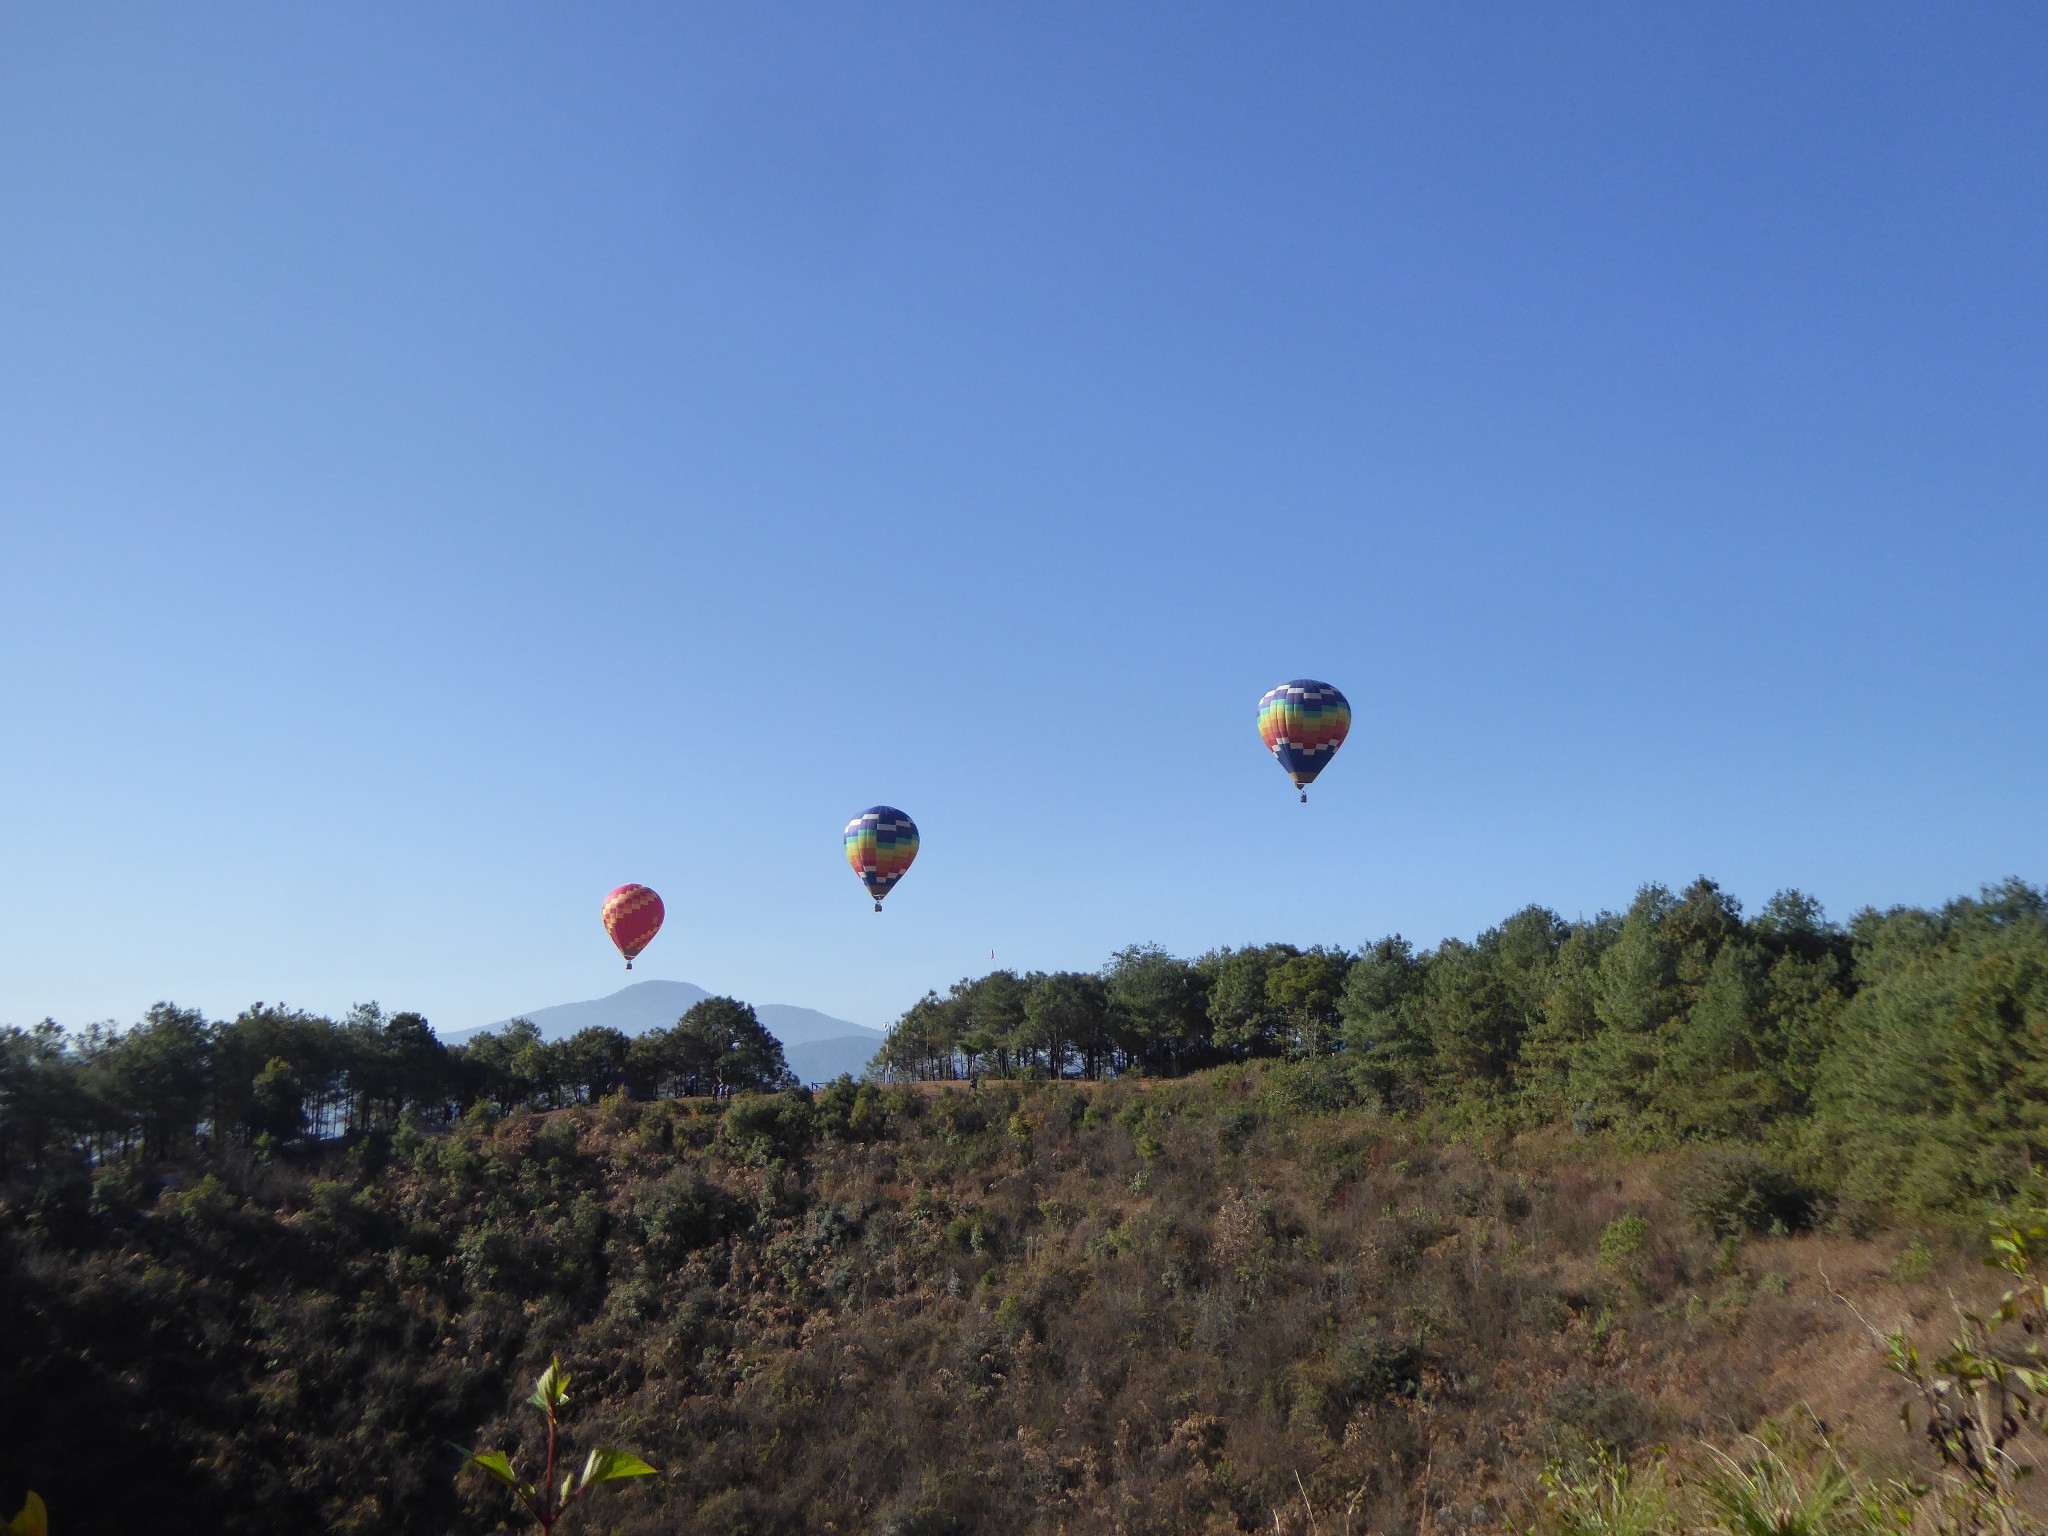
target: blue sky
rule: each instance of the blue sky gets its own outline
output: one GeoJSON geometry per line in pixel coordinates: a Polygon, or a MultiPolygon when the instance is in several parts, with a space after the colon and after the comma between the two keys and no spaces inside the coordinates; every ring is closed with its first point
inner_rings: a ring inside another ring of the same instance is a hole
{"type": "Polygon", "coordinates": [[[0,24],[0,1021],[130,1019],[159,997],[227,1014],[259,998],[329,1011],[372,997],[456,1029],[623,983],[596,910],[627,879],[661,891],[669,923],[636,972],[884,1024],[924,990],[988,967],[1094,967],[1116,947],[1469,935],[1533,900],[1577,916],[1706,872],[1753,905],[1795,884],[1839,914],[2048,874],[2041,663],[2048,568],[2048,10],[1859,4],[1812,5],[12,6],[0,24]],[[1259,694],[1303,675],[1349,693],[1354,734],[1302,808],[1253,733],[1259,694]],[[876,918],[838,853],[839,828],[872,802],[903,806],[925,832],[919,863],[876,918]]]}

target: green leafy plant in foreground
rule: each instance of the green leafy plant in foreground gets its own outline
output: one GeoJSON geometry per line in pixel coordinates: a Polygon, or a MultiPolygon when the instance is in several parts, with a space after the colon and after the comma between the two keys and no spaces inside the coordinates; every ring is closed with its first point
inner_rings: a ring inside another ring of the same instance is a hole
{"type": "Polygon", "coordinates": [[[1705,1447],[1705,1460],[1694,1479],[1695,1520],[1701,1529],[1724,1536],[1885,1536],[1911,1525],[1910,1492],[1899,1485],[1859,1480],[1841,1460],[1816,1425],[1781,1447],[1751,1436],[1748,1453],[1738,1458],[1716,1447],[1705,1447]]]}
{"type": "Polygon", "coordinates": [[[1665,1536],[1674,1505],[1662,1463],[1638,1470],[1605,1448],[1596,1450],[1583,1466],[1554,1463],[1540,1477],[1546,1495],[1540,1521],[1528,1536],[1655,1536],[1665,1536]]]}
{"type": "Polygon", "coordinates": [[[1841,1460],[1817,1423],[1796,1422],[1767,1425],[1769,1439],[1751,1436],[1737,1455],[1709,1446],[1676,1458],[1661,1455],[1639,1469],[1602,1448],[1581,1465],[1554,1464],[1541,1476],[1546,1498],[1526,1536],[1908,1536],[1909,1532],[1959,1533],[1977,1528],[1916,1524],[1912,1491],[1901,1484],[1860,1479],[1841,1460]]]}
{"type": "Polygon", "coordinates": [[[659,1475],[656,1469],[630,1453],[601,1447],[590,1449],[580,1472],[565,1472],[557,1485],[560,1410],[567,1399],[568,1376],[556,1357],[542,1374],[527,1401],[543,1413],[547,1421],[546,1465],[538,1485],[520,1476],[506,1453],[499,1451],[470,1451],[465,1466],[475,1465],[505,1485],[544,1532],[552,1532],[567,1510],[597,1485],[610,1481],[659,1475]]]}
{"type": "Polygon", "coordinates": [[[35,1492],[30,1491],[21,1510],[9,1521],[5,1529],[5,1536],[48,1536],[47,1514],[43,1501],[35,1492]]]}
{"type": "MultiPolygon", "coordinates": [[[[2040,1459],[2023,1432],[2048,1433],[2048,1360],[2041,1341],[2048,1336],[2048,1184],[2036,1170],[2025,1203],[1993,1220],[1986,1266],[2002,1272],[2014,1282],[1988,1314],[1957,1308],[1961,1328],[1941,1357],[1925,1361],[1900,1328],[1880,1337],[1890,1369],[1908,1383],[1921,1405],[1924,1433],[1940,1458],[1949,1488],[1952,1526],[2015,1536],[2034,1528],[2018,1501],[2018,1483],[2036,1470],[2040,1459]]],[[[1901,1415],[1910,1426],[1913,1406],[1909,1400],[1901,1415]]]]}

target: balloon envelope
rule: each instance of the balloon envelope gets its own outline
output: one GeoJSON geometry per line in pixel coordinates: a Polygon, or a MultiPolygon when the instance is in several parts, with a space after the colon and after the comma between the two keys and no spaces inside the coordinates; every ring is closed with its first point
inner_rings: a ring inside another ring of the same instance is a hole
{"type": "Polygon", "coordinates": [[[603,903],[602,920],[609,935],[626,960],[629,970],[632,961],[658,933],[664,918],[664,908],[660,897],[650,888],[637,884],[625,884],[612,891],[603,903]]]}
{"type": "Polygon", "coordinates": [[[919,848],[919,832],[907,814],[890,806],[876,806],[862,812],[849,822],[843,834],[843,848],[849,864],[874,898],[879,912],[882,900],[909,868],[919,848]]]}
{"type": "Polygon", "coordinates": [[[1294,680],[1273,689],[1260,699],[1258,725],[1262,739],[1299,789],[1313,781],[1348,735],[1351,714],[1347,699],[1336,687],[1314,680],[1294,680]]]}

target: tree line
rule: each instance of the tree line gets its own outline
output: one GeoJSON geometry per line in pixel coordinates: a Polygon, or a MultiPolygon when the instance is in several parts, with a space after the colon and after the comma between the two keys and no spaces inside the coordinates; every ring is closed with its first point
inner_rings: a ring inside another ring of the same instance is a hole
{"type": "Polygon", "coordinates": [[[228,1021],[209,1021],[198,1011],[160,1002],[130,1029],[98,1024],[72,1033],[47,1020],[32,1028],[0,1027],[0,1176],[78,1159],[93,1163],[127,1155],[158,1162],[198,1148],[271,1150],[300,1142],[353,1137],[412,1119],[427,1125],[448,1122],[480,1102],[500,1110],[560,1108],[618,1093],[633,1098],[717,1096],[793,1085],[780,1045],[744,1002],[718,996],[698,1002],[672,1026],[632,1036],[596,1026],[552,1042],[523,1018],[450,1047],[438,1038],[422,1015],[362,1004],[341,1020],[260,1002],[228,1021]]]}
{"type": "MultiPolygon", "coordinates": [[[[1152,944],[1125,947],[1097,972],[991,973],[924,996],[894,1024],[872,1070],[883,1079],[1170,1076],[1265,1057],[1317,1064],[1329,1083],[1393,1109],[1450,1112],[1515,1126],[1557,1122],[1645,1141],[1757,1140],[1884,1203],[1937,1204],[1963,1193],[2005,1187],[2048,1150],[2048,893],[2015,879],[1935,908],[1866,909],[1840,925],[1798,891],[1780,892],[1754,914],[1704,877],[1679,892],[1648,885],[1624,911],[1573,921],[1531,905],[1475,937],[1421,949],[1397,934],[1351,949],[1269,943],[1179,958],[1152,944]]],[[[261,1003],[224,1022],[163,1002],[132,1028],[0,1027],[0,1176],[67,1161],[175,1157],[194,1147],[263,1149],[360,1135],[408,1119],[443,1124],[474,1106],[557,1108],[607,1097],[692,1097],[780,1087],[791,1081],[780,1047],[744,1002],[714,997],[666,1028],[634,1037],[600,1027],[550,1042],[527,1020],[447,1046],[418,1014],[361,1005],[339,1020],[261,1003]]]]}
{"type": "Polygon", "coordinates": [[[1398,933],[1352,950],[1273,943],[1178,958],[1151,944],[1121,949],[1098,972],[991,973],[924,996],[893,1025],[875,1070],[892,1078],[1167,1076],[1256,1057],[1322,1062],[1352,1091],[1395,1109],[1444,1109],[1521,1126],[1554,1121],[1649,1141],[1752,1139],[1823,1160],[1855,1188],[1924,1205],[2011,1181],[2048,1151],[2048,895],[2016,878],[1937,908],[1866,909],[1839,925],[1799,891],[1780,892],[1754,914],[1705,877],[1680,891],[1646,885],[1626,910],[1571,922],[1540,905],[1525,908],[1477,936],[1419,949],[1398,933]]]}

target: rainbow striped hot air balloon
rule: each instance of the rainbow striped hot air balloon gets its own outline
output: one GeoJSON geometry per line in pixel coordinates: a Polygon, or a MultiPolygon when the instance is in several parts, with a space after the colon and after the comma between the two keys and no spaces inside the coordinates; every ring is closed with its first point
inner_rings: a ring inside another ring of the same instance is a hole
{"type": "Polygon", "coordinates": [[[603,923],[613,942],[625,958],[627,970],[632,969],[632,960],[645,949],[659,931],[665,915],[661,898],[650,888],[637,884],[625,884],[613,890],[604,902],[601,915],[603,923]]]}
{"type": "Polygon", "coordinates": [[[913,821],[902,811],[885,805],[866,809],[846,825],[842,845],[849,864],[875,899],[875,912],[882,912],[882,900],[910,867],[918,851],[919,833],[913,821]]]}
{"type": "Polygon", "coordinates": [[[1271,690],[1260,699],[1258,725],[1260,736],[1306,800],[1306,786],[1315,779],[1348,735],[1351,713],[1346,697],[1332,685],[1312,680],[1294,680],[1271,690]]]}

